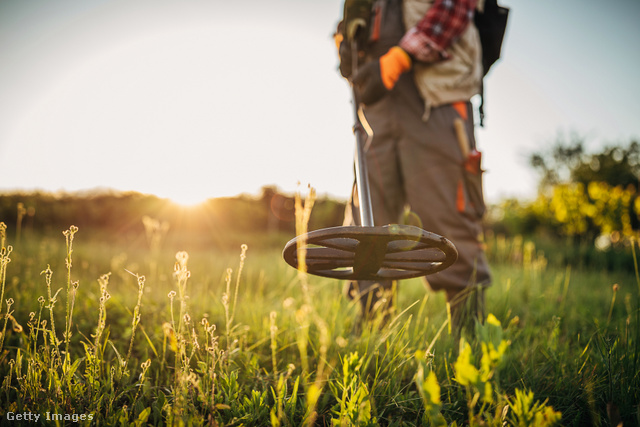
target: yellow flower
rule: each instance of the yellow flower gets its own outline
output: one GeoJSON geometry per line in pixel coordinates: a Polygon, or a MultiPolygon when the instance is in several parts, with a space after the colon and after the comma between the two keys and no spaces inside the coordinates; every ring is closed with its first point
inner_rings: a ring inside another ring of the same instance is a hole
{"type": "Polygon", "coordinates": [[[552,407],[544,405],[542,409],[536,412],[535,415],[534,424],[541,427],[552,426],[560,422],[562,417],[561,412],[556,412],[552,407]]]}
{"type": "Polygon", "coordinates": [[[500,327],[501,327],[501,323],[491,312],[487,317],[487,323],[500,327]]]}
{"type": "Polygon", "coordinates": [[[460,346],[460,353],[454,365],[456,375],[456,379],[461,385],[466,386],[477,383],[479,378],[479,370],[472,364],[471,359],[472,359],[471,348],[464,339],[461,339],[460,346]]]}
{"type": "Polygon", "coordinates": [[[429,400],[432,404],[439,405],[441,404],[441,400],[440,395],[441,390],[435,374],[432,370],[428,375],[426,379],[423,384],[423,388],[429,400]]]}
{"type": "Polygon", "coordinates": [[[488,403],[492,403],[493,401],[493,390],[492,386],[490,382],[486,382],[484,386],[484,393],[483,400],[488,403]]]}

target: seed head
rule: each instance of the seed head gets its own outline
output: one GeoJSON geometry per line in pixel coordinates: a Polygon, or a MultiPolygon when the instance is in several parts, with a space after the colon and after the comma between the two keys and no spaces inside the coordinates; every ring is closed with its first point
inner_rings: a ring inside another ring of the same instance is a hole
{"type": "Polygon", "coordinates": [[[200,349],[200,346],[198,341],[197,336],[195,329],[196,328],[192,328],[192,334],[193,344],[196,349],[200,349]]]}
{"type": "Polygon", "coordinates": [[[47,268],[40,273],[43,274],[44,274],[47,281],[50,281],[52,276],[53,272],[50,267],[49,264],[47,268]]]}
{"type": "Polygon", "coordinates": [[[162,326],[164,334],[167,335],[169,335],[172,331],[173,329],[170,323],[166,322],[162,324],[162,326]]]}
{"type": "Polygon", "coordinates": [[[287,376],[289,376],[295,371],[296,367],[293,363],[291,363],[287,365],[287,376]]]}
{"type": "Polygon", "coordinates": [[[17,333],[21,333],[23,332],[23,328],[12,315],[9,315],[10,318],[12,322],[13,327],[13,331],[17,333]]]}

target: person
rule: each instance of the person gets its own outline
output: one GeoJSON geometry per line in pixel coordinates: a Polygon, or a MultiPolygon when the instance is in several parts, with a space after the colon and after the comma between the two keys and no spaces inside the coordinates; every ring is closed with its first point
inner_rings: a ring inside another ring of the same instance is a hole
{"type": "MultiPolygon", "coordinates": [[[[336,42],[339,46],[340,74],[352,82],[363,109],[364,116],[372,131],[372,138],[365,151],[375,226],[407,222],[445,237],[453,242],[459,253],[458,260],[449,268],[427,277],[427,285],[435,291],[444,290],[451,312],[452,325],[458,330],[471,324],[473,318],[483,318],[484,289],[491,284],[491,274],[482,244],[482,219],[485,208],[482,192],[482,171],[479,164],[480,155],[475,146],[472,97],[479,93],[483,74],[480,41],[472,20],[477,0],[376,0],[373,4],[366,37],[354,53],[346,30],[350,24],[346,15],[339,25],[336,42]],[[358,57],[356,70],[352,69],[354,54],[358,57]]],[[[347,281],[346,295],[361,302],[363,318],[369,318],[382,309],[387,315],[392,308],[395,285],[392,281],[347,281]]],[[[359,225],[357,188],[355,183],[345,214],[344,225],[359,225]]]]}

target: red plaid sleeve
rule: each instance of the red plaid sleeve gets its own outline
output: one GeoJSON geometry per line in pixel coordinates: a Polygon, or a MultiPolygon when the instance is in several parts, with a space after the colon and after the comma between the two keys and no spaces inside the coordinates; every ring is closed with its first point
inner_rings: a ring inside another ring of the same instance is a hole
{"type": "Polygon", "coordinates": [[[462,33],[473,18],[477,0],[435,0],[421,21],[407,32],[401,41],[400,46],[418,61],[431,62],[448,58],[446,50],[462,33]]]}

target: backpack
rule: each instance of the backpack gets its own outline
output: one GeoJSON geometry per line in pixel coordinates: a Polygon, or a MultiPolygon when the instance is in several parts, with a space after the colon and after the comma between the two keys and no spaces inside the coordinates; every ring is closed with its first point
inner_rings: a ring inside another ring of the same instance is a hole
{"type": "MultiPolygon", "coordinates": [[[[483,10],[476,10],[474,16],[474,22],[479,34],[482,52],[483,77],[486,76],[492,65],[500,58],[501,50],[506,29],[509,9],[498,5],[496,0],[485,0],[483,10]]],[[[479,108],[480,127],[484,125],[484,83],[481,86],[481,102],[479,108]]]]}

